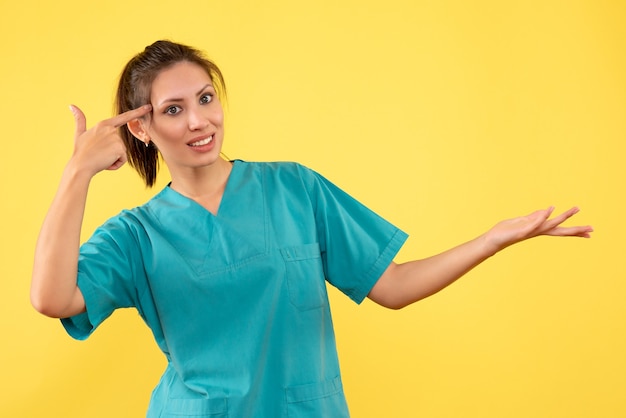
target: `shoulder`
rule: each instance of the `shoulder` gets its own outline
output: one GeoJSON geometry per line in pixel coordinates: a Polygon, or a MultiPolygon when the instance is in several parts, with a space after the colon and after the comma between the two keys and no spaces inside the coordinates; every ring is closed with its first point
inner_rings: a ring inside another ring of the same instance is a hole
{"type": "Polygon", "coordinates": [[[300,163],[289,161],[261,162],[254,162],[239,160],[235,160],[235,164],[246,171],[255,172],[262,174],[264,178],[271,181],[286,182],[291,182],[295,181],[310,186],[315,179],[321,176],[311,168],[307,167],[300,163]]]}
{"type": "Polygon", "coordinates": [[[147,224],[154,222],[155,213],[162,207],[167,200],[166,188],[162,190],[145,203],[139,206],[122,210],[117,214],[109,218],[100,226],[95,231],[94,235],[103,234],[112,235],[120,238],[124,236],[136,235],[145,229],[147,224]]]}
{"type": "Polygon", "coordinates": [[[234,164],[245,169],[259,170],[270,171],[278,171],[293,172],[301,170],[311,170],[300,163],[291,161],[270,161],[266,162],[256,161],[250,161],[242,160],[238,159],[233,161],[234,164]]]}
{"type": "Polygon", "coordinates": [[[109,241],[119,246],[126,242],[134,241],[133,237],[138,236],[137,232],[143,229],[142,224],[137,215],[137,210],[133,209],[127,210],[125,209],[118,214],[109,218],[94,231],[91,237],[85,244],[90,243],[101,243],[109,241]]]}

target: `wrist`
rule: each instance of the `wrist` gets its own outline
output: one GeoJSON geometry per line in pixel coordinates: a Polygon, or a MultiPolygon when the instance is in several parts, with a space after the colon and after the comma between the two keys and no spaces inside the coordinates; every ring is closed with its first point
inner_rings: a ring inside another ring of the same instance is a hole
{"type": "Polygon", "coordinates": [[[72,188],[79,187],[88,188],[91,180],[95,174],[86,168],[79,165],[74,161],[70,160],[66,166],[63,172],[61,180],[61,186],[72,187],[72,188]]]}
{"type": "Polygon", "coordinates": [[[481,253],[484,259],[490,258],[491,257],[506,247],[499,244],[492,239],[488,233],[484,233],[476,239],[479,241],[481,253]]]}
{"type": "Polygon", "coordinates": [[[81,182],[89,182],[96,172],[81,164],[74,158],[71,158],[65,167],[63,174],[63,176],[68,178],[72,180],[72,182],[76,181],[81,182]]]}

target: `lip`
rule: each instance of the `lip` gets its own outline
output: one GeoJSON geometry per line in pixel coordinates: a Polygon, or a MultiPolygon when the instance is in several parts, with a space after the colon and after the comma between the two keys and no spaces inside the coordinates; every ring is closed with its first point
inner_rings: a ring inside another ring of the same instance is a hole
{"type": "Polygon", "coordinates": [[[212,134],[208,134],[196,137],[187,142],[187,146],[192,146],[190,145],[199,141],[205,140],[210,137],[213,136],[213,140],[208,144],[207,145],[211,144],[215,140],[214,133],[212,134]]]}
{"type": "Polygon", "coordinates": [[[191,152],[202,154],[209,153],[216,149],[217,143],[215,134],[216,133],[198,136],[189,141],[187,145],[191,152]],[[198,146],[192,146],[193,143],[200,141],[205,140],[210,137],[214,137],[211,141],[206,144],[198,146]]]}

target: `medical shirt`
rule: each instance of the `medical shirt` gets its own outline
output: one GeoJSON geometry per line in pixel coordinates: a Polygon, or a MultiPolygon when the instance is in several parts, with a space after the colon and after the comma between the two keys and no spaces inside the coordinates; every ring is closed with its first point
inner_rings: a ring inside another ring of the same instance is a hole
{"type": "Polygon", "coordinates": [[[197,203],[167,187],[142,207],[124,211],[104,224],[81,248],[78,269],[78,285],[86,301],[86,313],[62,320],[67,332],[76,339],[86,339],[116,308],[135,307],[150,328],[169,365],[152,395],[147,417],[181,417],[340,418],[349,416],[343,391],[325,280],[360,304],[394,257],[408,236],[369,210],[318,174],[296,163],[253,163],[235,160],[216,216],[197,203]]]}

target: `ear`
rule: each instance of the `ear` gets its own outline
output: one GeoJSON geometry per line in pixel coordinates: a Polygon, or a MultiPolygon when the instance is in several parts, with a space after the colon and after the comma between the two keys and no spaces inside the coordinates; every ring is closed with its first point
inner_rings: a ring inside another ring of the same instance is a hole
{"type": "Polygon", "coordinates": [[[143,123],[140,119],[133,119],[127,123],[127,127],[134,137],[143,142],[147,145],[150,141],[148,133],[147,133],[143,123]]]}

